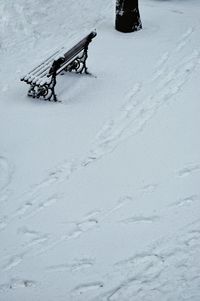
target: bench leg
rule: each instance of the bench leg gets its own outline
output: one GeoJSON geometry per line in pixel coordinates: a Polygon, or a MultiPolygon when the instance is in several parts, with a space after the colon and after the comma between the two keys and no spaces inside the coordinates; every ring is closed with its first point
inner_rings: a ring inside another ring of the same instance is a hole
{"type": "Polygon", "coordinates": [[[56,78],[56,76],[53,76],[51,82],[49,86],[50,91],[51,89],[51,94],[48,98],[48,99],[50,102],[51,98],[56,102],[57,101],[57,97],[55,93],[56,78]]]}
{"type": "Polygon", "coordinates": [[[38,98],[42,97],[45,100],[51,101],[52,100],[56,102],[57,101],[57,97],[55,93],[56,77],[52,77],[50,84],[47,84],[40,86],[32,84],[30,84],[30,87],[28,91],[28,96],[30,96],[34,98],[38,98]]]}
{"type": "Polygon", "coordinates": [[[84,50],[83,54],[81,58],[82,68],[80,71],[80,73],[85,72],[87,74],[89,74],[88,70],[87,72],[88,69],[86,65],[86,63],[88,56],[88,48],[87,46],[84,50]]]}
{"type": "Polygon", "coordinates": [[[35,88],[35,85],[31,84],[29,89],[28,92],[28,96],[33,97],[33,98],[37,97],[37,92],[35,88]]]}

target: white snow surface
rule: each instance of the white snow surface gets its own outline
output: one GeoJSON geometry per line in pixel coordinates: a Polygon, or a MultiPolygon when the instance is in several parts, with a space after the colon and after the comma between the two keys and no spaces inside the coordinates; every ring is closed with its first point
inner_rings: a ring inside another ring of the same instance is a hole
{"type": "Polygon", "coordinates": [[[200,0],[139,0],[143,30],[128,35],[114,31],[114,19],[115,1],[105,0],[72,0],[0,0],[0,221],[0,301],[144,301],[200,301],[200,141],[199,137],[200,115],[200,0]],[[98,34],[89,47],[88,69],[94,76],[70,74],[59,76],[56,88],[59,103],[31,99],[26,96],[28,86],[20,81],[20,77],[60,47],[78,36],[96,28],[98,34]]]}

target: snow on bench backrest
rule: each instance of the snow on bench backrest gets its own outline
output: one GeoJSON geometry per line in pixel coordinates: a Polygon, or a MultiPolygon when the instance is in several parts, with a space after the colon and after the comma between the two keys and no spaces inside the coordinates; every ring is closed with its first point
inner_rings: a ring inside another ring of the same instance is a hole
{"type": "MultiPolygon", "coordinates": [[[[83,49],[87,42],[91,39],[96,35],[96,31],[92,31],[88,34],[84,36],[86,37],[83,38],[83,34],[81,35],[76,35],[76,37],[68,42],[66,47],[62,47],[60,50],[56,50],[53,54],[41,63],[36,67],[34,68],[23,77],[20,79],[28,83],[38,84],[42,84],[50,82],[49,81],[49,72],[52,65],[54,61],[58,60],[61,56],[66,58],[66,60],[63,65],[65,65],[69,64],[78,53],[83,49]]],[[[61,71],[59,70],[58,70],[57,74],[61,71]]]]}

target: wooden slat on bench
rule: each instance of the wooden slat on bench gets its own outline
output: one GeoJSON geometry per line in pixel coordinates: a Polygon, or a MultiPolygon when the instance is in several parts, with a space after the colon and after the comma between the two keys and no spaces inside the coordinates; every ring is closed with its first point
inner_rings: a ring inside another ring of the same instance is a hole
{"type": "Polygon", "coordinates": [[[68,51],[64,54],[64,56],[67,60],[69,57],[69,60],[74,53],[74,56],[80,51],[83,49],[84,49],[85,45],[87,41],[87,40],[85,37],[83,40],[78,43],[78,44],[73,47],[68,51]]]}
{"type": "MultiPolygon", "coordinates": [[[[34,80],[34,77],[37,77],[43,73],[43,71],[46,71],[52,65],[53,61],[57,59],[61,56],[65,56],[64,51],[65,53],[64,47],[63,47],[59,50],[58,50],[55,52],[48,58],[36,67],[33,69],[26,75],[21,79],[28,82],[32,82],[30,81],[34,80]],[[39,72],[42,71],[41,73],[39,72]]],[[[77,46],[87,38],[85,38],[80,41],[77,46]]],[[[71,50],[74,48],[73,46],[71,50]]],[[[69,52],[70,52],[69,50],[66,54],[69,52]]]]}
{"type": "MultiPolygon", "coordinates": [[[[91,38],[95,37],[97,32],[93,31],[92,32],[83,38],[82,40],[75,44],[75,46],[74,46],[63,55],[65,57],[65,61],[63,65],[56,71],[56,75],[57,75],[65,69],[65,68],[77,55],[80,52],[87,46],[87,42],[89,44],[91,38]]],[[[48,76],[52,75],[51,74],[50,72],[48,76]]]]}
{"type": "MultiPolygon", "coordinates": [[[[26,75],[22,78],[20,79],[30,84],[32,83],[35,84],[42,79],[42,82],[49,74],[50,76],[49,71],[54,61],[55,61],[61,57],[63,57],[62,56],[66,58],[63,67],[58,70],[57,70],[56,74],[58,74],[64,69],[65,65],[69,64],[76,55],[83,50],[91,34],[95,34],[92,31],[90,34],[86,36],[79,42],[69,50],[65,53],[66,48],[62,47],[61,49],[56,51],[49,57],[39,65],[33,69],[26,75]]],[[[71,45],[75,45],[72,42],[71,43],[71,45]]]]}
{"type": "Polygon", "coordinates": [[[38,66],[33,69],[26,75],[20,80],[23,80],[29,82],[31,82],[34,77],[41,73],[38,72],[43,71],[47,69],[52,65],[53,61],[59,57],[60,57],[61,53],[64,51],[64,47],[59,50],[58,50],[47,59],[44,61],[38,66]]]}
{"type": "Polygon", "coordinates": [[[64,62],[63,66],[55,73],[58,74],[65,68],[65,65],[69,64],[79,52],[81,52],[85,47],[87,41],[86,39],[88,38],[85,38],[80,41],[80,42],[65,53],[63,53],[63,50],[56,54],[56,57],[51,57],[51,61],[50,59],[44,66],[42,66],[32,73],[27,80],[27,82],[39,85],[50,82],[49,81],[48,78],[50,75],[49,70],[52,65],[53,61],[57,59],[61,56],[64,56],[66,59],[65,64],[64,62]]]}
{"type": "MultiPolygon", "coordinates": [[[[29,83],[33,83],[36,84],[42,78],[48,75],[49,74],[49,70],[53,63],[53,61],[57,60],[59,57],[63,56],[67,58],[68,58],[65,62],[65,64],[68,64],[79,52],[83,50],[87,41],[86,38],[85,38],[80,41],[80,42],[65,53],[64,52],[64,47],[59,51],[55,53],[47,60],[41,64],[31,72],[24,78],[24,82],[25,81],[29,83]]],[[[56,73],[59,74],[63,69],[62,67],[62,70],[56,73]]]]}
{"type": "Polygon", "coordinates": [[[77,55],[80,52],[85,48],[85,45],[86,41],[82,41],[76,45],[71,49],[64,54],[65,60],[64,64],[62,65],[60,69],[57,70],[56,74],[59,74],[72,60],[73,62],[73,60],[77,55]]]}

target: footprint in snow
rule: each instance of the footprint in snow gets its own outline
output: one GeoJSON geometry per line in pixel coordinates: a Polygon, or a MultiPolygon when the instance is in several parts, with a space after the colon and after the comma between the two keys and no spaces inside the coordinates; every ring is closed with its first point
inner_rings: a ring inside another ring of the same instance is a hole
{"type": "Polygon", "coordinates": [[[186,166],[182,169],[180,169],[177,173],[178,176],[181,177],[185,177],[190,175],[195,172],[198,172],[200,169],[200,164],[191,164],[187,166],[186,166]]]}

